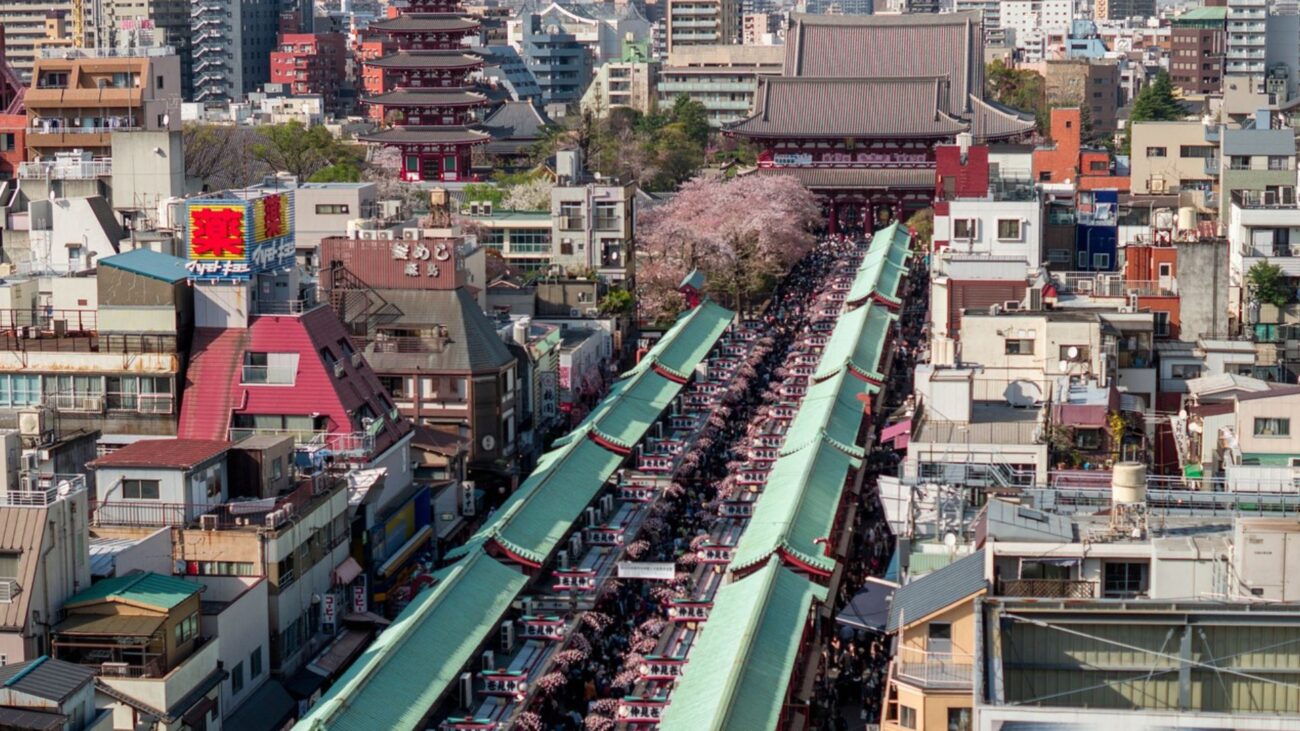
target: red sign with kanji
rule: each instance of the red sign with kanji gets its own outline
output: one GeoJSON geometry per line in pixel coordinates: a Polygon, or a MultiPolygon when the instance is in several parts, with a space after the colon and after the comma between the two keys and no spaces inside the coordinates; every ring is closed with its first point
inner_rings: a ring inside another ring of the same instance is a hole
{"type": "Polygon", "coordinates": [[[246,258],[245,219],[245,210],[243,205],[233,206],[214,205],[190,209],[190,259],[240,260],[246,258]]]}

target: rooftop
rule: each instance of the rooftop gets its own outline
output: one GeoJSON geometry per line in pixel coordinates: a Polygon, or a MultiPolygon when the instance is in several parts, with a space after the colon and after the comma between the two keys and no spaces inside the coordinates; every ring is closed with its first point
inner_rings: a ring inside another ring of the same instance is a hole
{"type": "Polygon", "coordinates": [[[99,266],[119,269],[169,283],[176,283],[187,279],[186,263],[184,259],[142,248],[106,257],[97,261],[99,266]]]}
{"type": "Polygon", "coordinates": [[[202,586],[182,579],[149,572],[138,572],[123,576],[101,580],[86,590],[68,599],[66,603],[67,608],[112,601],[167,611],[202,591],[202,586]]]}
{"type": "Polygon", "coordinates": [[[190,469],[221,455],[232,446],[230,442],[198,439],[157,439],[137,441],[92,461],[87,465],[95,469],[111,467],[190,469]]]}
{"type": "Polygon", "coordinates": [[[60,703],[68,699],[78,690],[93,681],[94,673],[89,669],[80,665],[44,656],[32,660],[0,666],[0,684],[4,689],[60,703]]]}

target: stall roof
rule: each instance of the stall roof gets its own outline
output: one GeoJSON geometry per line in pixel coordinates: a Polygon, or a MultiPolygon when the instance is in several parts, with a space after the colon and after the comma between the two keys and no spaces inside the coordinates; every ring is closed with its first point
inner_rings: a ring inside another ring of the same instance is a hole
{"type": "Polygon", "coordinates": [[[682,314],[675,323],[659,340],[651,350],[630,373],[634,373],[657,365],[676,376],[687,377],[702,361],[735,317],[733,312],[708,300],[682,314]]]}
{"type": "Polygon", "coordinates": [[[336,731],[368,731],[372,729],[411,730],[420,729],[425,716],[447,690],[489,635],[528,580],[524,575],[483,554],[478,552],[434,574],[435,584],[419,594],[388,629],[384,630],[302,721],[294,728],[336,731]]]}
{"type": "Polygon", "coordinates": [[[825,601],[826,589],[785,568],[773,558],[761,571],[718,590],[710,616],[702,630],[659,726],[664,731],[770,731],[779,727],[787,691],[803,642],[802,631],[814,601],[825,601]]]}
{"type": "Polygon", "coordinates": [[[902,279],[908,271],[907,261],[910,256],[911,232],[896,222],[874,234],[846,299],[851,304],[863,302],[874,294],[878,294],[886,300],[895,303],[899,302],[898,294],[902,279]]]}
{"type": "Polygon", "coordinates": [[[877,389],[854,376],[844,368],[825,380],[810,385],[786,434],[786,445],[804,444],[816,438],[819,433],[844,445],[856,445],[857,438],[866,409],[866,402],[863,397],[877,389]]]}
{"type": "MultiPolygon", "coordinates": [[[[672,381],[652,369],[643,369],[635,372],[614,384],[606,396],[584,421],[583,426],[590,425],[596,434],[615,445],[627,449],[637,444],[681,390],[682,384],[672,381]]],[[[580,426],[578,431],[572,432],[556,442],[561,445],[586,436],[580,426]]]]}
{"type": "Polygon", "coordinates": [[[841,316],[824,349],[814,380],[819,381],[831,377],[838,371],[847,367],[859,376],[881,382],[884,378],[880,371],[885,352],[885,342],[890,326],[898,317],[883,306],[872,303],[849,311],[841,316]]]}

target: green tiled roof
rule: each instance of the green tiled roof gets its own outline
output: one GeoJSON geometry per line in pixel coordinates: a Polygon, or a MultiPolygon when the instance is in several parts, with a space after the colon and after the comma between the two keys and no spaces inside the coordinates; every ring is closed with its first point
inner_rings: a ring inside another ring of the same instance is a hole
{"type": "Polygon", "coordinates": [[[865,411],[865,403],[861,396],[879,391],[878,387],[861,380],[844,368],[827,379],[810,385],[785,436],[785,445],[790,446],[805,444],[814,439],[821,433],[844,445],[856,445],[857,437],[865,411]]]}
{"type": "Polygon", "coordinates": [[[409,730],[422,729],[424,717],[453,683],[526,584],[526,576],[479,552],[435,574],[436,584],[420,593],[334,684],[326,696],[295,727],[296,731],[315,729],[334,731],[409,730]]]}
{"type": "Polygon", "coordinates": [[[98,260],[98,265],[122,269],[136,274],[170,283],[182,281],[188,277],[185,260],[177,257],[146,249],[135,249],[124,253],[112,255],[98,260]]]}
{"type": "Polygon", "coordinates": [[[814,601],[824,601],[826,590],[772,560],[761,571],[719,589],[712,610],[660,722],[661,731],[771,731],[777,728],[782,716],[783,706],[802,642],[802,630],[814,601]]]}
{"type": "Polygon", "coordinates": [[[824,439],[818,439],[778,458],[773,466],[747,526],[736,547],[731,565],[732,570],[741,570],[764,561],[781,549],[791,554],[800,562],[828,572],[834,570],[835,558],[827,556],[817,539],[829,539],[847,477],[860,463],[859,457],[846,453],[840,444],[824,439]]]}
{"type": "Polygon", "coordinates": [[[614,384],[607,395],[575,431],[558,440],[556,444],[563,445],[585,436],[585,428],[589,426],[600,436],[621,447],[630,448],[639,441],[681,390],[682,384],[672,381],[651,369],[638,371],[614,384]]]}
{"type": "Polygon", "coordinates": [[[907,270],[907,261],[910,255],[910,231],[895,223],[874,234],[869,249],[865,255],[846,300],[850,305],[863,302],[874,293],[878,293],[889,301],[898,302],[898,292],[901,281],[907,270]]]}
{"type": "Polygon", "coordinates": [[[534,471],[484,526],[463,545],[449,552],[446,557],[454,559],[470,554],[491,540],[524,559],[541,564],[546,562],[557,545],[622,461],[623,457],[608,450],[586,437],[589,429],[583,429],[564,445],[543,455],[534,471]]]}
{"type": "Polygon", "coordinates": [[[1226,6],[1220,6],[1218,7],[1200,7],[1194,8],[1172,19],[1173,24],[1177,25],[1183,22],[1192,21],[1218,21],[1221,23],[1226,20],[1228,10],[1226,6]]]}
{"type": "Polygon", "coordinates": [[[108,601],[118,601],[168,611],[203,589],[201,585],[170,576],[143,572],[101,580],[86,590],[68,599],[65,605],[69,607],[108,601]]]}
{"type": "Polygon", "coordinates": [[[672,327],[664,334],[650,351],[630,373],[646,370],[656,363],[675,375],[686,377],[699,365],[734,319],[734,312],[707,300],[696,307],[682,314],[672,327]]]}
{"type": "Polygon", "coordinates": [[[878,371],[883,360],[885,339],[891,325],[898,317],[883,306],[876,304],[869,304],[843,313],[823,351],[814,380],[819,381],[829,378],[846,366],[861,376],[880,381],[885,377],[878,371]]]}

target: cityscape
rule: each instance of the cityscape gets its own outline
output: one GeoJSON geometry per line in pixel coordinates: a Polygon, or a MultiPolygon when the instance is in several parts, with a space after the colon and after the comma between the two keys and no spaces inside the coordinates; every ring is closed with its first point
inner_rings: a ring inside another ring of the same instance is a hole
{"type": "Polygon", "coordinates": [[[0,730],[54,731],[1293,731],[1300,728],[1300,431],[1300,199],[1300,4],[1283,0],[0,0],[0,730]]]}

